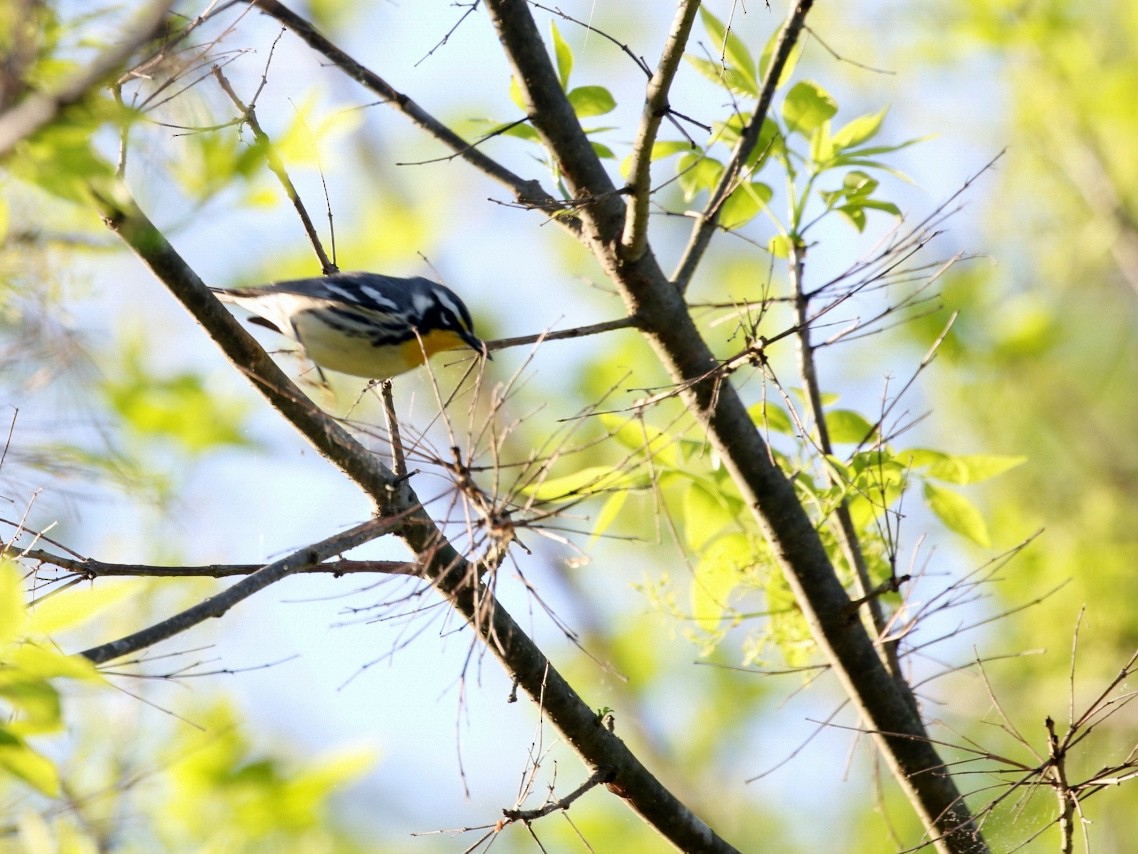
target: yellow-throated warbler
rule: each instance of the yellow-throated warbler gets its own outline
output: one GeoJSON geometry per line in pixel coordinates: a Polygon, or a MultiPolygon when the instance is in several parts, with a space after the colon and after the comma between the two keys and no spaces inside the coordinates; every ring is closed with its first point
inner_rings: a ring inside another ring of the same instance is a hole
{"type": "Polygon", "coordinates": [[[361,377],[386,379],[412,369],[437,352],[468,347],[487,357],[486,345],[474,334],[472,317],[461,299],[451,289],[422,277],[401,278],[363,272],[352,272],[274,283],[264,286],[240,289],[210,288],[221,300],[241,306],[256,315],[250,320],[294,339],[317,366],[361,377]]]}

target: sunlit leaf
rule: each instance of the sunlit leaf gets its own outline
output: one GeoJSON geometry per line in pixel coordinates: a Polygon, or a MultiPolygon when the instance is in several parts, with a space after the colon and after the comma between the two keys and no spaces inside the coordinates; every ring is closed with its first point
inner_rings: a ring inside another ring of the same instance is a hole
{"type": "Polygon", "coordinates": [[[832,137],[832,146],[838,151],[856,146],[868,141],[878,133],[889,108],[886,107],[876,113],[861,116],[854,119],[835,132],[832,137]]]}
{"type": "Polygon", "coordinates": [[[793,436],[797,431],[790,417],[784,408],[769,401],[751,405],[747,410],[753,421],[760,429],[773,431],[793,436]]]}
{"type": "Polygon", "coordinates": [[[654,426],[641,418],[625,418],[612,414],[603,414],[598,418],[615,440],[625,447],[646,458],[656,459],[662,464],[673,468],[681,465],[676,450],[676,437],[654,426]]]}
{"type": "Polygon", "coordinates": [[[24,598],[20,573],[15,563],[9,559],[3,557],[0,561],[0,650],[20,636],[24,628],[26,617],[24,598]]]}
{"type": "Polygon", "coordinates": [[[603,536],[619,516],[620,512],[627,500],[629,494],[628,490],[613,491],[604,502],[598,515],[589,542],[590,548],[602,536],[603,536]]]}
{"type": "Polygon", "coordinates": [[[832,441],[840,443],[859,443],[873,437],[874,432],[874,426],[858,412],[846,409],[828,410],[825,415],[826,424],[832,441]]]}
{"type": "Polygon", "coordinates": [[[818,84],[808,81],[803,81],[798,83],[789,90],[783,103],[782,114],[789,132],[798,133],[807,137],[820,125],[834,116],[837,111],[837,105],[833,98],[818,84]]]}
{"type": "MultiPolygon", "coordinates": [[[[760,78],[765,82],[768,77],[782,30],[776,28],[768,40],[760,57],[759,64],[760,78]]],[[[803,43],[800,39],[797,44],[792,47],[778,79],[776,88],[781,88],[788,82],[793,73],[802,54],[803,43]]]]}
{"type": "Polygon", "coordinates": [[[120,583],[114,579],[102,579],[98,583],[88,584],[62,591],[44,599],[29,610],[29,619],[26,633],[33,636],[52,636],[60,632],[79,627],[103,614],[108,608],[134,593],[134,588],[128,583],[120,583]]]}
{"type": "Polygon", "coordinates": [[[759,89],[756,77],[756,64],[745,44],[734,32],[728,31],[725,25],[704,6],[700,10],[703,22],[711,38],[714,49],[719,51],[724,61],[732,73],[737,91],[757,98],[759,89]]]}
{"type": "Polygon", "coordinates": [[[909,461],[914,468],[920,469],[925,476],[946,482],[961,485],[980,482],[997,476],[1028,461],[1026,456],[985,455],[955,455],[928,449],[914,448],[902,452],[901,456],[909,461]]]}
{"type": "Polygon", "coordinates": [[[716,185],[723,170],[722,163],[701,153],[693,152],[680,158],[677,164],[678,182],[684,193],[685,200],[689,201],[702,191],[707,190],[716,185]]]}
{"type": "Polygon", "coordinates": [[[735,515],[723,501],[710,491],[693,482],[684,493],[682,508],[683,533],[689,547],[693,552],[697,552],[729,524],[734,521],[735,515]]]}
{"type": "Polygon", "coordinates": [[[616,102],[610,92],[603,86],[582,86],[569,91],[567,95],[568,100],[574,111],[579,118],[584,118],[606,114],[616,108],[616,102]]]}
{"type": "Polygon", "coordinates": [[[755,93],[754,85],[749,77],[730,66],[725,66],[717,62],[693,56],[686,56],[687,60],[700,74],[714,83],[738,95],[754,97],[755,93]]]}
{"type": "Polygon", "coordinates": [[[722,227],[729,230],[742,226],[755,217],[769,202],[773,195],[772,189],[766,184],[759,182],[746,182],[733,191],[724,203],[720,211],[719,222],[722,227]]]}
{"type": "Polygon", "coordinates": [[[566,90],[573,67],[573,56],[571,48],[563,39],[554,21],[550,20],[550,26],[561,88],[566,90]]]}
{"type": "Polygon", "coordinates": [[[983,547],[990,546],[990,540],[986,524],[980,511],[967,499],[959,493],[946,489],[927,481],[924,485],[924,501],[946,527],[983,547]]]}
{"type": "Polygon", "coordinates": [[[691,584],[692,616],[705,631],[713,631],[724,616],[732,592],[742,580],[744,571],[755,562],[756,557],[750,538],[740,533],[732,533],[720,537],[704,549],[700,556],[691,584]]]}
{"type": "Polygon", "coordinates": [[[43,794],[52,797],[58,796],[60,789],[60,780],[58,772],[54,764],[10,732],[0,724],[0,769],[23,781],[43,794]]]}
{"type": "Polygon", "coordinates": [[[568,475],[547,479],[537,484],[527,486],[522,492],[542,501],[561,502],[576,500],[599,493],[620,489],[636,488],[647,485],[647,477],[630,473],[608,466],[594,466],[581,469],[568,475]]]}

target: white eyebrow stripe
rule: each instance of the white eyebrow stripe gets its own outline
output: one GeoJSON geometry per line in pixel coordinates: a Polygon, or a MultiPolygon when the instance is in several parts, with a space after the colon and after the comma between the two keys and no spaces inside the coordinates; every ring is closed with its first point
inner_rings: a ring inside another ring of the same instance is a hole
{"type": "Polygon", "coordinates": [[[457,305],[445,292],[437,291],[436,298],[441,305],[453,315],[456,320],[462,323],[462,313],[457,305]]]}

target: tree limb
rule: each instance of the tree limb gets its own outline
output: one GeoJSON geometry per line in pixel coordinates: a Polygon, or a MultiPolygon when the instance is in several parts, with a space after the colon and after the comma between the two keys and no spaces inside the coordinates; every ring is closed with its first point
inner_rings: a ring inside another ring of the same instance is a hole
{"type": "Polygon", "coordinates": [[[678,800],[600,720],[480,580],[479,569],[465,560],[444,537],[419,502],[407,479],[401,480],[302,394],[213,296],[122,188],[115,201],[103,200],[103,212],[109,226],[127,242],[202,325],[232,361],[279,412],[296,427],[319,452],[343,470],[372,499],[380,516],[394,521],[391,531],[407,543],[428,579],[471,626],[487,649],[499,660],[509,675],[535,702],[540,698],[542,711],[593,771],[604,768],[612,773],[609,789],[623,798],[656,829],[684,851],[736,852],[678,800]]]}
{"type": "Polygon", "coordinates": [[[240,602],[272,584],[309,566],[390,532],[397,525],[397,520],[373,518],[346,531],[299,550],[286,557],[265,566],[225,590],[169,618],[123,638],[85,650],[81,654],[96,664],[101,664],[151,646],[185,631],[211,618],[219,618],[240,602]]]}
{"type": "Polygon", "coordinates": [[[629,185],[633,191],[628,203],[621,244],[621,254],[627,260],[635,261],[646,251],[648,244],[648,220],[651,186],[651,170],[652,152],[660,125],[668,110],[668,94],[688,41],[695,17],[700,5],[699,0],[681,0],[664,48],[660,62],[647,87],[645,103],[631,158],[629,185]]]}
{"type": "MultiPolygon", "coordinates": [[[[680,389],[689,411],[703,427],[766,536],[817,641],[860,714],[868,721],[885,759],[939,848],[947,852],[983,852],[987,849],[960,794],[919,719],[879,657],[861,621],[851,617],[850,602],[809,515],[798,500],[794,486],[780,470],[732,384],[717,375],[715,359],[691,317],[680,290],[664,274],[649,247],[635,262],[618,256],[624,217],[608,202],[611,183],[571,111],[524,0],[487,0],[487,7],[518,76],[536,130],[546,142],[577,198],[595,198],[598,204],[581,208],[586,237],[598,260],[619,287],[632,314],[680,389]]],[[[718,208],[754,146],[775,85],[812,1],[801,0],[786,21],[755,117],[741,139],[731,164],[695,232],[676,281],[686,285],[707,244],[718,208]]]]}
{"type": "Polygon", "coordinates": [[[760,69],[765,75],[755,109],[750,121],[742,133],[716,187],[712,190],[704,210],[696,216],[696,221],[680,261],[671,279],[681,292],[686,291],[696,270],[714,235],[722,206],[736,186],[745,164],[757,144],[776,89],[790,55],[797,43],[814,0],[799,0],[792,7],[779,34],[769,69],[760,69]]]}

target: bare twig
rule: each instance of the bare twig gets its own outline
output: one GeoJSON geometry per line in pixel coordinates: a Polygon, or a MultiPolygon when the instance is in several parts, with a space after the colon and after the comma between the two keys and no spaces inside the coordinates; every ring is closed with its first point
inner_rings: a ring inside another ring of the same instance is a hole
{"type": "Polygon", "coordinates": [[[805,20],[813,4],[813,0],[798,0],[791,8],[777,40],[769,68],[761,70],[765,75],[753,115],[741,134],[730,159],[725,166],[717,186],[712,190],[706,206],[698,216],[680,261],[671,278],[676,287],[682,291],[686,290],[715,232],[720,211],[730,194],[736,187],[737,181],[750,155],[759,141],[761,131],[783,71],[801,35],[805,20]]]}
{"type": "MultiPolygon", "coordinates": [[[[512,190],[518,203],[549,210],[560,207],[559,201],[544,191],[538,181],[523,179],[480,151],[422,108],[413,100],[393,87],[382,78],[358,62],[316,30],[314,26],[276,0],[243,0],[251,6],[271,15],[291,30],[311,47],[329,60],[348,76],[379,95],[405,115],[416,125],[429,133],[479,171],[512,190]]],[[[571,216],[557,217],[557,222],[575,233],[579,233],[579,222],[571,216]]]]}
{"type": "Polygon", "coordinates": [[[208,619],[220,617],[240,602],[272,584],[307,567],[397,529],[398,519],[373,518],[346,531],[299,550],[284,558],[269,564],[220,593],[161,622],[123,638],[83,651],[82,655],[98,665],[148,647],[183,632],[208,619]]]}
{"type": "MultiPolygon", "coordinates": [[[[65,569],[86,580],[108,577],[200,577],[223,578],[253,574],[263,568],[265,564],[222,564],[167,566],[105,562],[87,558],[66,557],[39,549],[20,550],[17,557],[65,569]]],[[[421,569],[415,562],[374,560],[344,560],[316,562],[300,567],[292,572],[340,575],[358,573],[416,575],[421,573],[421,569]]]]}
{"type": "Polygon", "coordinates": [[[248,125],[255,138],[263,147],[268,167],[277,177],[297,212],[307,235],[321,264],[322,272],[326,275],[338,272],[338,267],[327,255],[305,206],[299,195],[271,141],[260,125],[255,112],[255,99],[248,105],[244,104],[225,77],[219,66],[213,65],[212,72],[221,87],[242,114],[243,122],[248,125]]]}

